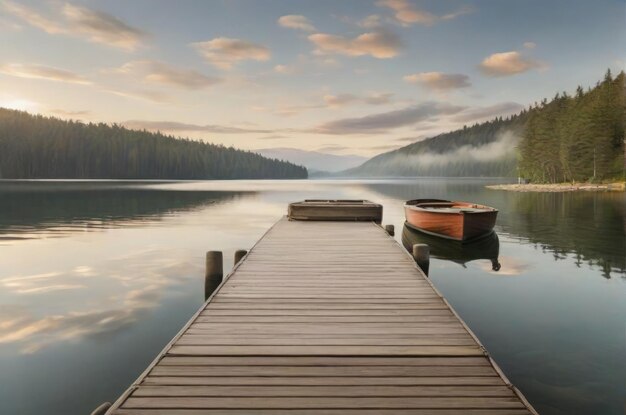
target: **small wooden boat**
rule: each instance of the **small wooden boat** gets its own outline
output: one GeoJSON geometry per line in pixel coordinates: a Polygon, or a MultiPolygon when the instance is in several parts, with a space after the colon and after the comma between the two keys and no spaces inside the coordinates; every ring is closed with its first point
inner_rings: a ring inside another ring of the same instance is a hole
{"type": "Polygon", "coordinates": [[[472,203],[433,199],[416,199],[407,201],[404,206],[407,225],[414,229],[433,235],[464,242],[476,239],[491,233],[495,224],[498,211],[491,207],[472,203]]]}

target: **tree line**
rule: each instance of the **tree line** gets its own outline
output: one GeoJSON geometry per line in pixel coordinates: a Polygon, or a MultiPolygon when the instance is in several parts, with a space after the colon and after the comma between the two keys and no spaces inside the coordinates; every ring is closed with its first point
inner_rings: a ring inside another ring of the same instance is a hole
{"type": "Polygon", "coordinates": [[[626,122],[626,76],[623,71],[614,77],[609,70],[602,81],[586,91],[579,86],[573,96],[563,93],[557,94],[550,102],[546,99],[508,117],[500,117],[420,141],[374,157],[358,167],[343,173],[359,176],[520,176],[534,182],[602,181],[624,178],[626,168],[624,134],[626,122]]]}
{"type": "Polygon", "coordinates": [[[545,100],[529,109],[522,140],[519,145],[519,175],[536,182],[597,181],[623,178],[625,166],[624,157],[624,147],[626,119],[626,76],[623,71],[614,77],[608,69],[603,80],[594,87],[585,91],[579,86],[572,97],[566,93],[557,94],[551,101],[545,100]]]}
{"type": "Polygon", "coordinates": [[[286,179],[307,178],[307,168],[284,161],[266,158],[258,154],[195,140],[178,138],[158,132],[132,130],[116,124],[86,123],[30,114],[22,111],[0,108],[0,178],[9,179],[256,179],[286,179]]]}

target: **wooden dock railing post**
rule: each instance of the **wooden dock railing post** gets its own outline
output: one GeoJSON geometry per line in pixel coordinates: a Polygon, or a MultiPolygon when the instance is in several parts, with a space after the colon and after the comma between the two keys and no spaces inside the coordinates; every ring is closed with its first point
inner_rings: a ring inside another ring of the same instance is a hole
{"type": "Polygon", "coordinates": [[[384,229],[390,236],[394,236],[395,234],[395,229],[394,225],[390,224],[386,225],[385,225],[384,229]]]}
{"type": "Polygon", "coordinates": [[[237,265],[241,260],[247,253],[249,251],[245,250],[236,250],[234,256],[234,264],[232,265],[237,265]]]}
{"type": "Polygon", "coordinates": [[[90,415],[102,415],[106,414],[107,410],[111,407],[111,403],[109,402],[105,402],[92,411],[90,415]]]}
{"type": "Polygon", "coordinates": [[[414,244],[413,246],[412,253],[413,257],[419,266],[428,277],[428,273],[429,275],[430,249],[427,244],[414,244]]]}
{"type": "Polygon", "coordinates": [[[206,255],[205,284],[205,300],[208,299],[213,292],[223,280],[223,255],[221,251],[208,251],[206,255]]]}

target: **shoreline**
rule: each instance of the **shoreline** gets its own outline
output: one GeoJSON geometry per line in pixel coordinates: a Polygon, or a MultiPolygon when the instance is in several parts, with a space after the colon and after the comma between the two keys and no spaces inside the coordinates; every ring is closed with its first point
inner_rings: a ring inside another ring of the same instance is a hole
{"type": "Polygon", "coordinates": [[[565,192],[584,191],[607,192],[622,192],[626,191],[626,182],[615,182],[611,183],[598,184],[580,183],[535,184],[512,184],[490,185],[485,186],[486,188],[494,190],[501,190],[519,192],[565,192]]]}

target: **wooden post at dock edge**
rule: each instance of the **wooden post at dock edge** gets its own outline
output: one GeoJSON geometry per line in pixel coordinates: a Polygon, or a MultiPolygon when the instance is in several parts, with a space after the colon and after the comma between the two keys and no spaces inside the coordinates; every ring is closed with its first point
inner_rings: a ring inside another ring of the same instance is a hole
{"type": "Polygon", "coordinates": [[[247,254],[247,250],[236,250],[234,256],[234,265],[237,265],[246,254],[247,254]]]}
{"type": "Polygon", "coordinates": [[[104,415],[111,406],[111,404],[110,402],[106,402],[98,406],[93,412],[92,410],[91,415],[104,415]]]}
{"type": "Polygon", "coordinates": [[[221,251],[208,251],[206,255],[205,284],[205,300],[209,298],[210,296],[223,280],[223,255],[221,251]]]}
{"type": "Polygon", "coordinates": [[[429,274],[430,250],[429,246],[426,244],[414,244],[412,249],[412,253],[413,257],[426,276],[429,274]]]}
{"type": "Polygon", "coordinates": [[[386,225],[385,225],[384,229],[390,236],[394,236],[395,234],[395,229],[394,225],[390,224],[386,225]]]}

